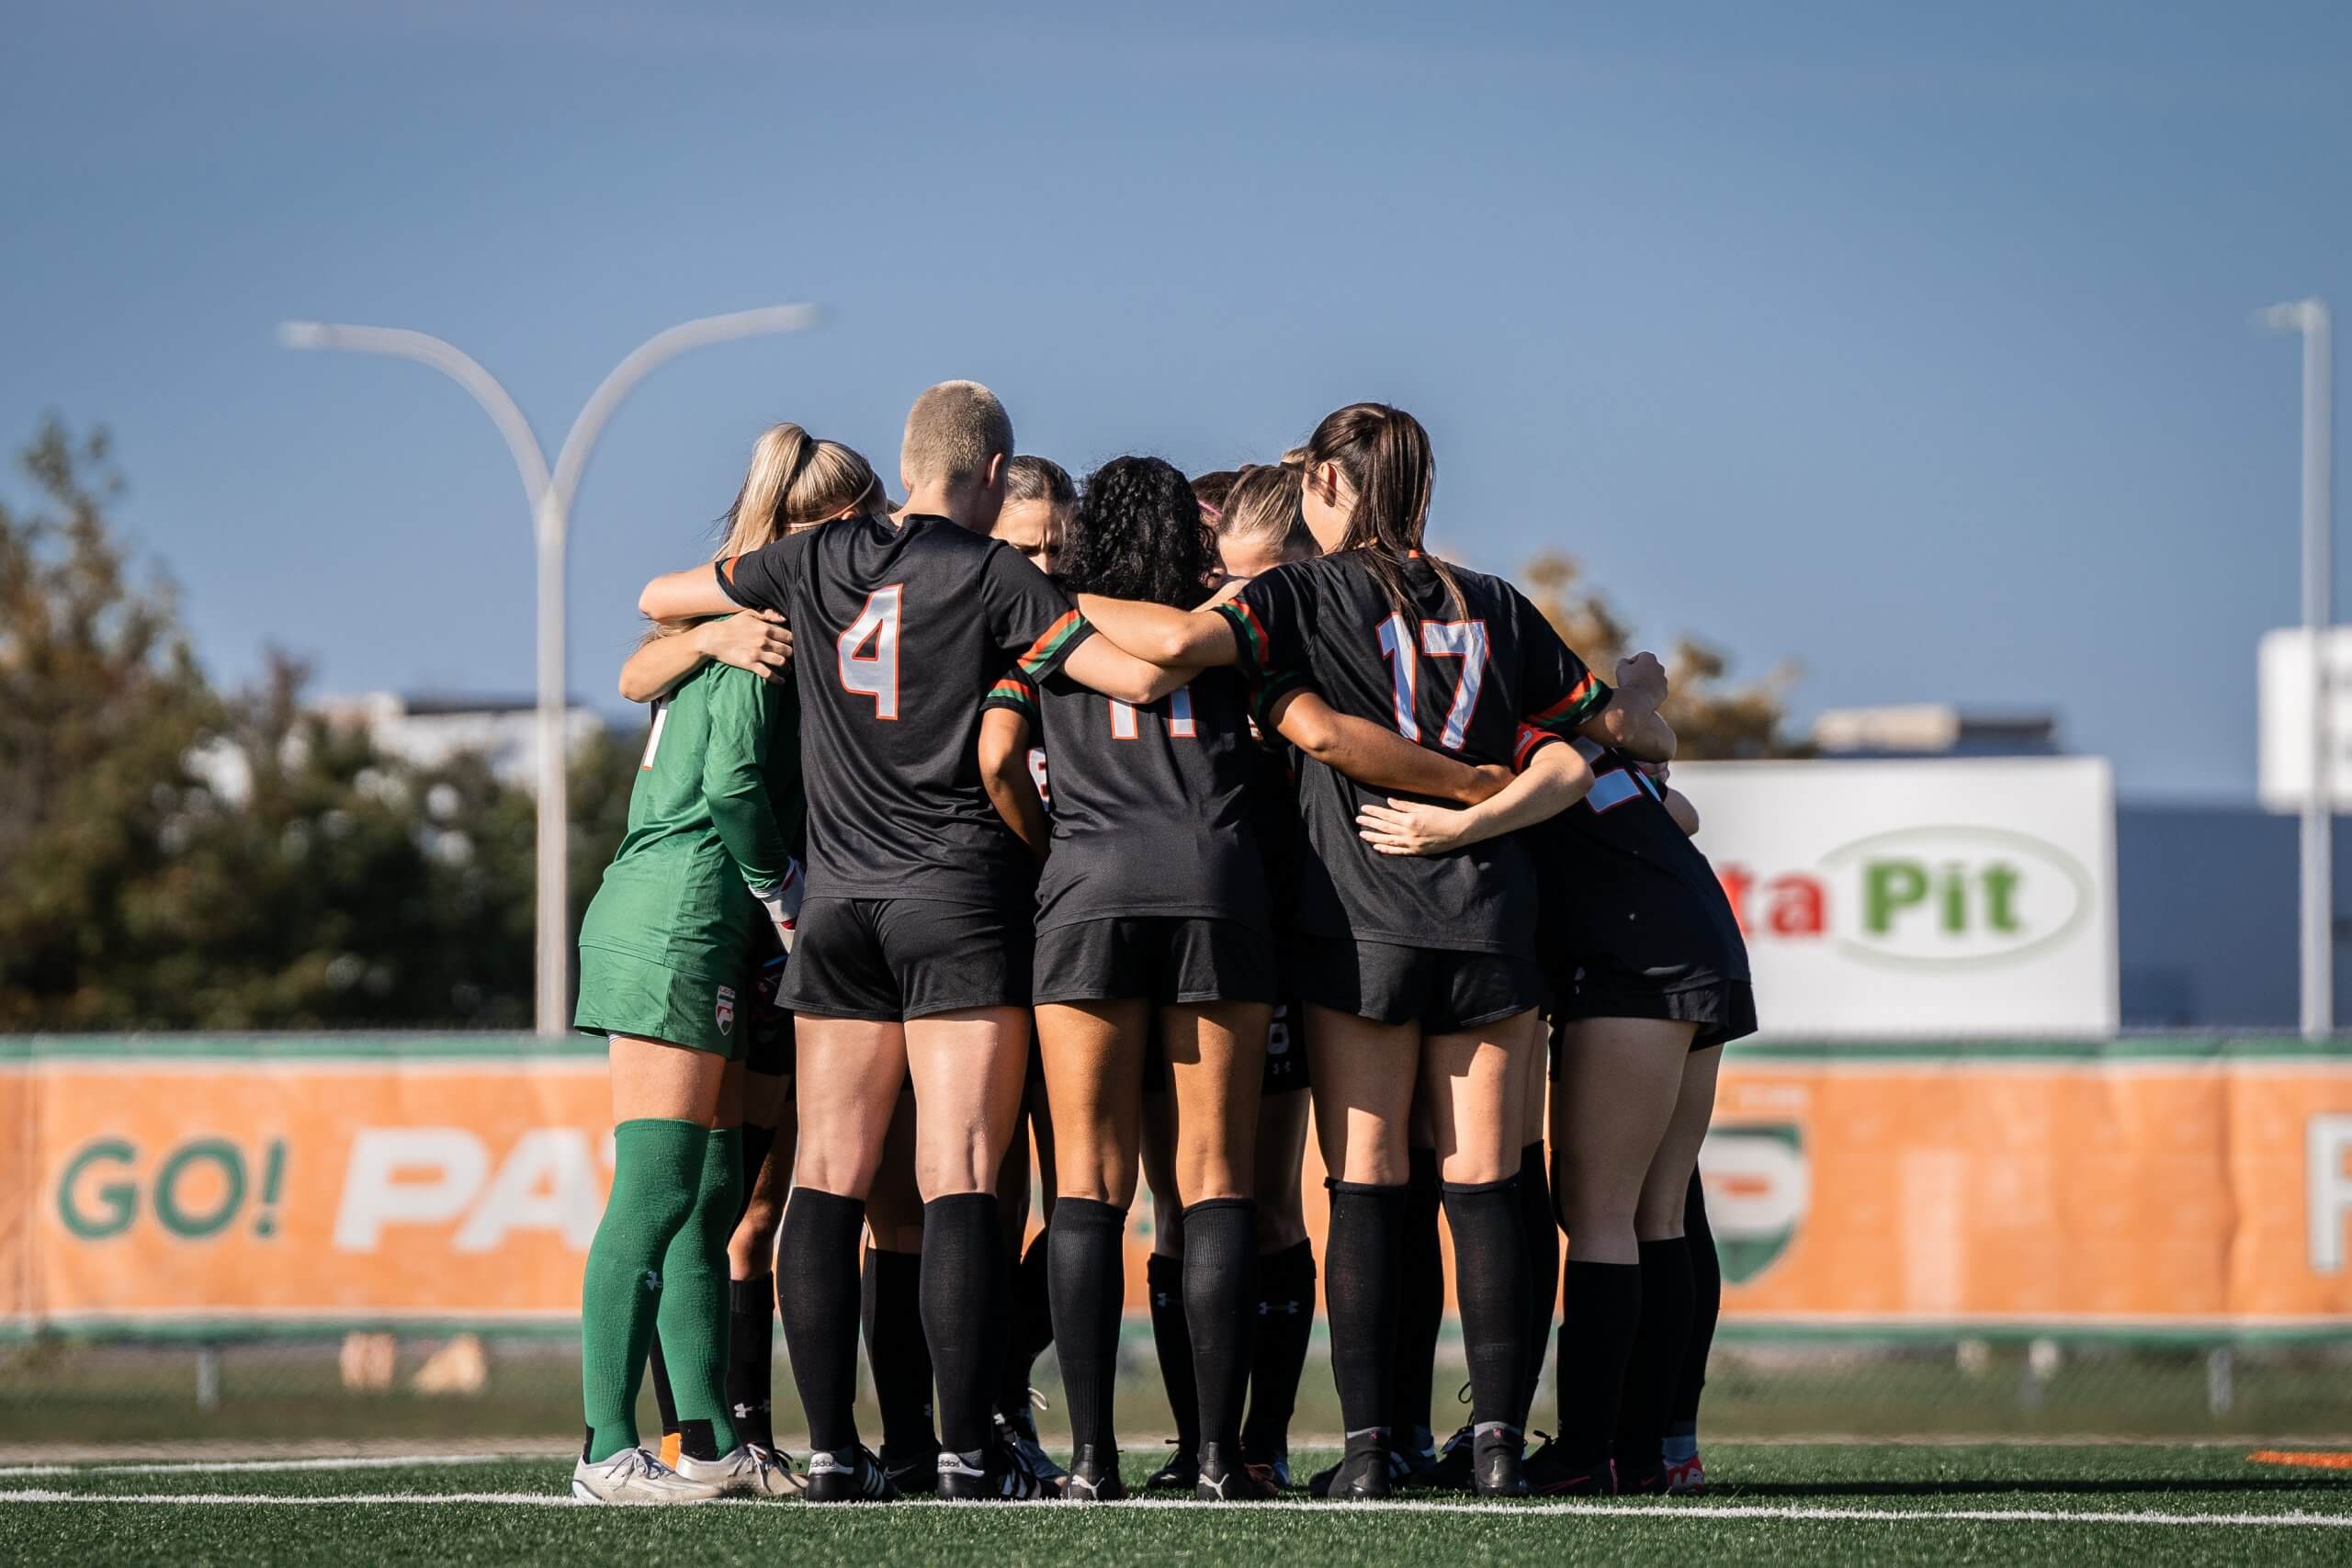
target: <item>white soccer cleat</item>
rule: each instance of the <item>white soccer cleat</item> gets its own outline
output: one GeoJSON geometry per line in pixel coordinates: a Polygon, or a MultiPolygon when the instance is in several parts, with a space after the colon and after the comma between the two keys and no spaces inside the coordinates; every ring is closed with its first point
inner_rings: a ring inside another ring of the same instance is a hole
{"type": "Polygon", "coordinates": [[[718,1487],[684,1477],[662,1463],[652,1452],[641,1447],[625,1450],[604,1461],[577,1461],[571,1480],[572,1498],[584,1503],[620,1505],[667,1505],[699,1504],[715,1500],[721,1495],[718,1487]]]}
{"type": "Polygon", "coordinates": [[[787,1457],[756,1444],[744,1443],[717,1461],[702,1461],[682,1454],[675,1467],[676,1473],[685,1480],[717,1488],[720,1496],[764,1498],[798,1496],[806,1490],[807,1479],[794,1471],[787,1457]]]}

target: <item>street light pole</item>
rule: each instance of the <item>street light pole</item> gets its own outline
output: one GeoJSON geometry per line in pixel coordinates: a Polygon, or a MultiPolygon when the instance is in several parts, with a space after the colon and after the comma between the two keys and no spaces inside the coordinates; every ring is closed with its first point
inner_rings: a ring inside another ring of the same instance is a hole
{"type": "Polygon", "coordinates": [[[2305,1038],[2322,1038],[2334,1032],[2334,923],[2332,877],[2332,694],[2329,682],[2332,626],[2332,318],[2328,305],[2315,298],[2270,307],[2260,314],[2261,323],[2274,330],[2297,332],[2302,345],[2301,503],[2302,612],[2311,665],[2311,764],[2301,823],[2301,1021],[2305,1038]]]}
{"type": "Polygon", "coordinates": [[[304,321],[282,323],[279,341],[289,348],[345,350],[405,358],[430,366],[459,383],[489,414],[511,450],[531,509],[537,565],[537,829],[535,1027],[540,1035],[560,1035],[566,1031],[570,987],[568,907],[568,772],[565,567],[570,511],[591,453],[610,416],[640,380],[662,364],[691,349],[741,337],[806,330],[819,319],[816,306],[798,303],[697,319],[660,333],[631,352],[601,382],[574,420],[551,470],[527,420],[506,389],[478,362],[444,340],[413,331],[304,321]]]}

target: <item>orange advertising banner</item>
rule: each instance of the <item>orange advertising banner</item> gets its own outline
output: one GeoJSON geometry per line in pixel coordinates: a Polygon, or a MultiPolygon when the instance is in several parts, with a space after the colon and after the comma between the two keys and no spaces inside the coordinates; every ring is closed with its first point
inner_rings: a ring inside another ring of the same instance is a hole
{"type": "MultiPolygon", "coordinates": [[[[2086,1045],[1733,1047],[1702,1165],[1725,1280],[1725,1325],[1762,1332],[2088,1332],[2208,1337],[2352,1335],[2352,1055],[2270,1041],[2159,1041],[2086,1045]]],[[[215,1337],[373,1327],[572,1328],[582,1259],[610,1181],[609,1110],[601,1054],[594,1043],[498,1037],[36,1038],[1,1043],[0,1226],[0,1333],[215,1337]]],[[[1127,1274],[1132,1304],[1141,1304],[1149,1204],[1140,1201],[1127,1274]]],[[[1309,1231],[1322,1234],[1321,1169],[1309,1153],[1309,1231]]]]}

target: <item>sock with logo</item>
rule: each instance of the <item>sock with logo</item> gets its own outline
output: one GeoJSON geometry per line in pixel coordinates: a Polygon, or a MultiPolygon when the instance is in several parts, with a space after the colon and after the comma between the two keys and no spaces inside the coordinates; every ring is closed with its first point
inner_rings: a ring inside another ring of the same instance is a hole
{"type": "Polygon", "coordinates": [[[1005,1360],[998,1395],[1000,1404],[1010,1410],[1028,1402],[1036,1359],[1055,1340],[1050,1295],[1050,1221],[1020,1254],[1011,1271],[1012,1303],[1005,1360]]]}
{"type": "Polygon", "coordinates": [[[1402,1228],[1408,1190],[1405,1186],[1326,1180],[1331,1195],[1326,1257],[1325,1296],[1330,1328],[1332,1371],[1350,1446],[1376,1437],[1393,1447],[1403,1438],[1390,1429],[1396,1403],[1392,1382],[1397,1359],[1399,1300],[1404,1289],[1402,1228]]]}
{"type": "Polygon", "coordinates": [[[992,1395],[1001,1355],[1001,1317],[1008,1294],[1003,1278],[1007,1262],[996,1196],[989,1192],[967,1192],[933,1199],[924,1204],[921,1280],[922,1319],[937,1383],[937,1412],[942,1447],[967,1456],[987,1450],[995,1438],[992,1395]]]}
{"type": "Polygon", "coordinates": [[[868,1361],[883,1430],[883,1452],[894,1467],[930,1462],[939,1446],[933,1426],[933,1367],[921,1317],[921,1254],[867,1247],[865,1258],[862,1307],[868,1361]]]}
{"type": "Polygon", "coordinates": [[[1518,1190],[1520,1226],[1527,1260],[1528,1317],[1520,1396],[1514,1424],[1524,1429],[1533,1407],[1560,1291],[1561,1237],[1554,1208],[1543,1143],[1539,1141],[1522,1147],[1518,1190]]]}
{"type": "Polygon", "coordinates": [[[1316,1312],[1316,1269],[1311,1242],[1303,1240],[1292,1247],[1259,1257],[1256,1314],[1252,1327],[1251,1362],[1248,1410],[1242,1435],[1243,1450],[1254,1461],[1271,1461],[1286,1455],[1288,1432],[1309,1346],[1316,1312]]]}
{"type": "Polygon", "coordinates": [[[1094,1445],[1105,1457],[1115,1450],[1113,1403],[1120,1320],[1124,1302],[1123,1253],[1126,1212],[1107,1202],[1067,1196],[1058,1199],[1050,1228],[1050,1294],[1053,1326],[1073,1446],[1094,1445]]]}
{"type": "Polygon", "coordinates": [[[1697,1419],[1712,1344],[1721,1308],[1722,1286],[1721,1264],[1708,1220],[1701,1179],[1693,1172],[1686,1201],[1686,1243],[1690,1254],[1693,1307],[1690,1328],[1685,1346],[1668,1424],[1666,1456],[1672,1462],[1686,1462],[1697,1454],[1697,1419]]]}
{"type": "Polygon", "coordinates": [[[1643,1273],[1640,1265],[1582,1261],[1571,1254],[1565,1269],[1565,1312],[1558,1336],[1558,1383],[1561,1451],[1574,1473],[1597,1473],[1611,1460],[1629,1358],[1641,1316],[1643,1273]]]}
{"type": "Polygon", "coordinates": [[[740,1130],[730,1127],[707,1131],[693,1210],[673,1239],[662,1264],[664,1285],[656,1322],[677,1410],[682,1453],[697,1460],[714,1460],[732,1450],[737,1443],[726,1396],[729,1324],[728,1247],[739,1211],[740,1130]]]}
{"type": "Polygon", "coordinates": [[[1250,1365],[1250,1316],[1254,1292],[1256,1256],[1256,1203],[1245,1198],[1218,1198],[1195,1202],[1183,1210],[1185,1249],[1182,1276],[1187,1325],[1193,1347],[1202,1440],[1216,1443],[1229,1461],[1238,1457],[1250,1365]]]}
{"type": "Polygon", "coordinates": [[[1690,1334],[1692,1311],[1690,1254],[1685,1237],[1639,1243],[1642,1280],[1641,1315],[1628,1365],[1613,1450],[1622,1479],[1654,1473],[1661,1464],[1664,1442],[1690,1334]]]}
{"type": "Polygon", "coordinates": [[[1529,1298],[1517,1187],[1518,1176],[1476,1184],[1444,1183],[1443,1208],[1455,1249],[1457,1291],[1464,1342],[1472,1392],[1472,1421],[1478,1428],[1517,1427],[1529,1323],[1529,1298]]]}
{"type": "Polygon", "coordinates": [[[775,1283],[772,1276],[764,1273],[750,1279],[730,1280],[729,1287],[729,1352],[726,1395],[739,1440],[773,1450],[775,1446],[772,1427],[773,1326],[775,1311],[775,1283]]]}
{"type": "Polygon", "coordinates": [[[1399,1208],[1398,1301],[1396,1314],[1395,1357],[1390,1373],[1392,1448],[1425,1449],[1430,1441],[1435,1355],[1445,1306],[1445,1271],[1439,1230],[1442,1193],[1438,1156],[1433,1147],[1409,1150],[1409,1178],[1399,1208]]]}
{"type": "Polygon", "coordinates": [[[582,1281],[582,1389],[586,1432],[582,1458],[596,1463],[638,1444],[635,1407],[664,1291],[661,1264],[677,1233],[688,1223],[695,1201],[707,1131],[694,1122],[632,1118],[615,1128],[615,1174],[611,1191],[587,1257],[582,1281]]]}
{"type": "Polygon", "coordinates": [[[858,1243],[865,1218],[864,1201],[800,1185],[788,1197],[780,1237],[777,1298],[789,1363],[804,1410],[813,1451],[853,1454],[859,1441],[854,1413],[859,1296],[858,1243]]]}
{"type": "MultiPolygon", "coordinates": [[[[1154,1251],[1147,1262],[1147,1279],[1156,1355],[1170,1409],[1177,1427],[1177,1455],[1187,1460],[1196,1455],[1201,1434],[1199,1409],[1193,1350],[1184,1306],[1182,1255],[1154,1251]]],[[[1176,1238],[1181,1246],[1181,1220],[1176,1238]]]]}

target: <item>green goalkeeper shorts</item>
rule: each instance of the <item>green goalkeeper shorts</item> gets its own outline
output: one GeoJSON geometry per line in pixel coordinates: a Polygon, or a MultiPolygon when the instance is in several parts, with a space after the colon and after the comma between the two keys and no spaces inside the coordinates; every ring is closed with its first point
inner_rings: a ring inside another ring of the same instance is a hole
{"type": "Polygon", "coordinates": [[[650,1039],[709,1053],[731,1060],[742,1055],[752,1027],[752,998],[746,992],[747,978],[727,983],[682,973],[648,959],[600,947],[582,946],[579,951],[580,985],[574,1028],[582,1032],[650,1039]]]}

